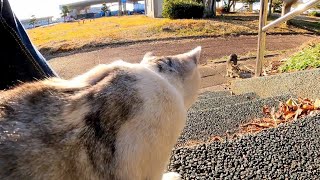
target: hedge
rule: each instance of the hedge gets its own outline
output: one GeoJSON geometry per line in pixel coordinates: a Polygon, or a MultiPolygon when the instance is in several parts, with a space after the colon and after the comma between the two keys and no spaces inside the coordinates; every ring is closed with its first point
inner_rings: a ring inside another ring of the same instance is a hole
{"type": "Polygon", "coordinates": [[[204,5],[201,3],[195,1],[189,0],[166,0],[164,1],[163,10],[163,17],[173,19],[187,19],[198,18],[202,18],[204,14],[204,5]]]}

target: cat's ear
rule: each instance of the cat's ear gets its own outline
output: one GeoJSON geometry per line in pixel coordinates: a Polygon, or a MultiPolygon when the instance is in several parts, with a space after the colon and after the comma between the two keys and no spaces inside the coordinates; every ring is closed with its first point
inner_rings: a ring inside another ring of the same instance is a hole
{"type": "Polygon", "coordinates": [[[155,57],[153,54],[153,52],[147,52],[144,56],[141,62],[140,61],[141,64],[148,63],[149,60],[155,57]]]}
{"type": "Polygon", "coordinates": [[[202,49],[201,46],[199,46],[194,49],[184,54],[187,55],[189,57],[191,57],[194,61],[195,64],[199,64],[200,60],[201,50],[202,49]]]}
{"type": "Polygon", "coordinates": [[[142,61],[147,60],[151,58],[154,57],[153,52],[148,52],[144,55],[143,59],[144,60],[142,61]]]}

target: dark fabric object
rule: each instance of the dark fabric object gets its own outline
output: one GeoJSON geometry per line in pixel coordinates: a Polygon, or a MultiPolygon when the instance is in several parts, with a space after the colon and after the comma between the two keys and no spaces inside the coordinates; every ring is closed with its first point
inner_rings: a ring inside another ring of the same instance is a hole
{"type": "Polygon", "coordinates": [[[43,79],[49,77],[53,77],[57,76],[55,72],[50,68],[45,59],[40,53],[33,45],[30,40],[25,30],[22,26],[20,22],[16,17],[12,11],[8,0],[0,0],[0,89],[7,89],[12,87],[22,82],[28,82],[43,79]]]}

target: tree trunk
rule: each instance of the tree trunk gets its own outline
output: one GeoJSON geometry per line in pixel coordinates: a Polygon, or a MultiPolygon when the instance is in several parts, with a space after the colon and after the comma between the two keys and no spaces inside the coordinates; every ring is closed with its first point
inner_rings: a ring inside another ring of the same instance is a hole
{"type": "Polygon", "coordinates": [[[233,10],[231,11],[236,12],[236,3],[233,3],[233,10]]]}
{"type": "Polygon", "coordinates": [[[281,17],[282,16],[288,13],[289,11],[290,13],[290,10],[293,4],[294,4],[299,0],[283,0],[282,11],[281,17]]]}
{"type": "MultiPolygon", "coordinates": [[[[283,16],[288,13],[290,12],[292,5],[296,3],[298,0],[283,0],[282,11],[281,16],[283,16]]],[[[286,24],[290,24],[290,20],[285,22],[286,24]]]]}
{"type": "Polygon", "coordinates": [[[272,6],[273,0],[269,0],[269,6],[268,13],[268,17],[270,17],[272,13],[272,6]]]}
{"type": "Polygon", "coordinates": [[[226,11],[229,12],[230,12],[231,8],[236,2],[236,0],[229,0],[228,2],[226,11]]]}
{"type": "Polygon", "coordinates": [[[216,7],[217,1],[215,0],[211,0],[213,1],[212,6],[213,12],[213,16],[216,16],[216,7]]]}
{"type": "Polygon", "coordinates": [[[249,5],[249,12],[253,12],[253,3],[250,2],[249,5]]]}
{"type": "Polygon", "coordinates": [[[205,14],[204,12],[204,17],[211,17],[216,15],[216,5],[215,7],[216,1],[214,0],[203,0],[204,8],[205,14]]]}

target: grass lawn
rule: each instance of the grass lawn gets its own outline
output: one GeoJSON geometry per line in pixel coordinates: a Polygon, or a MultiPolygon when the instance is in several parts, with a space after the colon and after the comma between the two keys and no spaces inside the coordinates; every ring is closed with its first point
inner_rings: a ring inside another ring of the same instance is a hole
{"type": "Polygon", "coordinates": [[[315,68],[319,68],[320,66],[320,40],[316,40],[316,41],[306,44],[302,50],[294,54],[286,60],[284,64],[279,67],[280,72],[288,72],[302,70],[315,68]]]}
{"type": "MultiPolygon", "coordinates": [[[[92,21],[86,20],[84,24],[76,22],[68,23],[62,23],[50,26],[31,29],[27,31],[34,43],[40,50],[44,54],[61,52],[75,50],[83,48],[105,45],[113,43],[144,40],[193,36],[216,36],[235,35],[257,33],[258,27],[258,14],[229,14],[231,15],[221,16],[212,19],[190,20],[173,20],[161,18],[151,18],[141,15],[117,17],[106,17],[93,20],[92,21]]],[[[286,26],[284,24],[269,31],[272,33],[291,33],[303,33],[308,31],[306,30],[292,26],[286,26]]]]}

